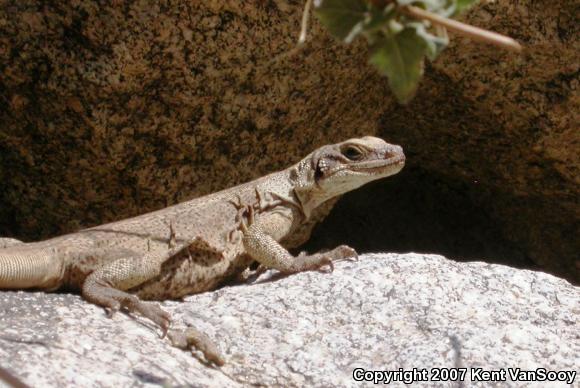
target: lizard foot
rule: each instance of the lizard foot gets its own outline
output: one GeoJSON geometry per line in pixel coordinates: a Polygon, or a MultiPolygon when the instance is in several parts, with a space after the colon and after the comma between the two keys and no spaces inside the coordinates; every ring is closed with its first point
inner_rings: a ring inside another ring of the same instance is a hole
{"type": "Polygon", "coordinates": [[[106,309],[108,317],[112,317],[118,310],[125,309],[131,313],[136,312],[158,325],[162,330],[162,338],[166,335],[171,323],[170,315],[156,304],[142,301],[136,296],[116,289],[101,286],[97,284],[92,287],[85,287],[83,290],[83,296],[89,301],[98,305],[102,306],[106,309]]]}
{"type": "Polygon", "coordinates": [[[301,252],[295,259],[288,270],[283,272],[290,273],[294,273],[306,271],[314,271],[314,270],[322,272],[329,273],[333,272],[334,268],[334,264],[332,262],[332,258],[327,256],[325,253],[319,253],[310,255],[305,252],[301,252]]]}
{"type": "Polygon", "coordinates": [[[326,254],[331,256],[334,261],[346,260],[353,261],[358,261],[359,257],[356,250],[347,245],[340,245],[334,249],[326,253],[326,254]]]}
{"type": "Polygon", "coordinates": [[[144,302],[140,300],[135,296],[135,301],[131,301],[130,305],[124,305],[128,310],[130,312],[137,312],[141,315],[151,320],[162,329],[162,333],[161,338],[165,337],[171,324],[171,318],[169,314],[164,310],[154,303],[150,303],[144,302]]]}
{"type": "Polygon", "coordinates": [[[196,349],[202,352],[206,360],[218,366],[223,366],[225,362],[223,357],[216,346],[208,336],[194,328],[190,327],[182,331],[177,331],[175,330],[169,331],[168,336],[173,346],[185,350],[192,350],[196,349]]]}
{"type": "Polygon", "coordinates": [[[346,245],[341,245],[330,251],[312,255],[308,255],[304,252],[298,255],[292,269],[296,272],[315,270],[322,272],[329,273],[333,272],[334,268],[333,261],[358,259],[358,255],[354,249],[346,245]]]}

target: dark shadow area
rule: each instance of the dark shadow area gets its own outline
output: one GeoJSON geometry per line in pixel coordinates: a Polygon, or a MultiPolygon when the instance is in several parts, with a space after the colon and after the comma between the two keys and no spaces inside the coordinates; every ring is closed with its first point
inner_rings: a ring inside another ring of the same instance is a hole
{"type": "Polygon", "coordinates": [[[526,255],[525,251],[504,237],[500,225],[490,217],[484,209],[475,205],[467,188],[426,171],[407,168],[396,176],[372,183],[362,189],[349,193],[343,197],[323,223],[317,226],[311,239],[304,248],[310,251],[332,248],[340,244],[348,244],[361,253],[368,252],[408,252],[437,253],[458,261],[482,261],[504,264],[519,268],[536,269],[540,268],[526,255]]]}
{"type": "Polygon", "coordinates": [[[22,235],[22,233],[18,233],[18,227],[19,225],[16,221],[15,209],[11,206],[6,206],[7,201],[4,201],[3,195],[6,191],[4,187],[0,184],[0,237],[8,237],[19,238],[14,236],[22,235]]]}

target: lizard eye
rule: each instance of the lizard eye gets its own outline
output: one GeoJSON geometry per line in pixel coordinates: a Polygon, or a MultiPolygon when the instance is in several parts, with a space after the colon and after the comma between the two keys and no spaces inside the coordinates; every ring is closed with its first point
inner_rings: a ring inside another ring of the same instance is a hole
{"type": "Polygon", "coordinates": [[[362,153],[360,149],[356,147],[352,146],[349,146],[341,150],[342,155],[349,159],[350,160],[354,161],[358,160],[362,157],[362,153]]]}

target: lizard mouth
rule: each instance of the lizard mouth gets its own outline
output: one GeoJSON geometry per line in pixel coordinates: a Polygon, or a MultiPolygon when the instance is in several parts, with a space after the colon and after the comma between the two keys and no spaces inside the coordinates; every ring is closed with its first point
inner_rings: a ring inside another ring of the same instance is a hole
{"type": "Polygon", "coordinates": [[[405,155],[397,155],[391,157],[387,159],[381,159],[368,161],[364,161],[356,163],[354,163],[349,166],[345,166],[354,171],[363,172],[378,172],[392,166],[399,166],[403,167],[405,163],[405,155]]]}
{"type": "Polygon", "coordinates": [[[363,161],[342,166],[342,167],[356,173],[368,175],[391,175],[400,171],[403,167],[405,163],[405,157],[402,153],[385,159],[379,159],[367,161],[363,161]]]}
{"type": "Polygon", "coordinates": [[[369,175],[386,176],[395,174],[401,170],[405,163],[405,156],[401,154],[384,159],[379,159],[356,162],[352,162],[348,164],[342,164],[330,169],[323,163],[319,162],[315,171],[315,177],[316,181],[329,178],[338,173],[347,170],[362,175],[369,175]]]}

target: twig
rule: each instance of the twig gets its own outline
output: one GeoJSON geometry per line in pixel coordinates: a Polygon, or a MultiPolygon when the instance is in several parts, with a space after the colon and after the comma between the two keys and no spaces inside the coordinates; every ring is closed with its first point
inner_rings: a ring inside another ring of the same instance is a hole
{"type": "Polygon", "coordinates": [[[310,9],[312,5],[312,0],[307,0],[304,8],[302,16],[301,25],[300,35],[298,41],[298,45],[302,45],[306,40],[308,26],[309,14],[310,9]]]}
{"type": "Polygon", "coordinates": [[[522,47],[518,42],[511,38],[503,35],[460,22],[455,20],[446,18],[414,6],[408,6],[401,9],[402,11],[408,15],[418,19],[423,19],[431,21],[433,24],[443,26],[449,30],[477,41],[487,43],[516,52],[522,52],[522,47]]]}

